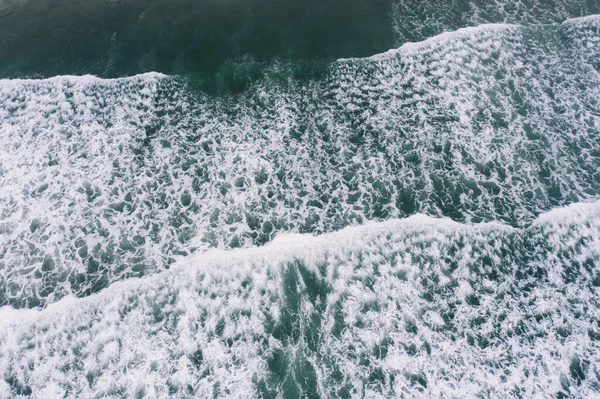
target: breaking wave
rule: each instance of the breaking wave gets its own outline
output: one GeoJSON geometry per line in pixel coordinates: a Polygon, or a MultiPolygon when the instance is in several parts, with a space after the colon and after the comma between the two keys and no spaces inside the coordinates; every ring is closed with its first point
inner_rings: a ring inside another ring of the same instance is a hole
{"type": "Polygon", "coordinates": [[[600,340],[598,291],[600,284],[600,202],[555,209],[537,218],[531,226],[521,230],[494,222],[471,225],[419,215],[400,220],[369,223],[316,237],[305,235],[282,235],[263,247],[232,250],[213,250],[186,258],[159,275],[123,281],[87,298],[68,297],[41,310],[1,308],[0,312],[0,397],[31,394],[35,397],[175,396],[260,397],[292,396],[301,397],[385,397],[406,395],[417,397],[464,395],[494,397],[572,395],[583,398],[599,392],[598,347],[600,340]]]}
{"type": "Polygon", "coordinates": [[[394,16],[400,41],[421,40],[372,57],[339,59],[323,68],[323,59],[301,64],[275,57],[267,61],[250,56],[233,59],[218,67],[210,91],[202,77],[151,73],[112,79],[84,76],[0,80],[0,398],[25,397],[464,397],[589,397],[600,393],[600,15],[564,20],[599,8],[596,1],[505,3],[495,15],[493,3],[451,1],[422,2],[414,10],[397,1],[394,16]],[[459,29],[484,22],[500,23],[459,29]]]}
{"type": "Polygon", "coordinates": [[[245,92],[215,97],[194,89],[193,81],[154,73],[110,80],[88,77],[58,77],[42,80],[0,80],[0,185],[0,233],[4,242],[0,264],[0,303],[20,307],[40,307],[65,295],[86,296],[124,278],[140,276],[168,268],[177,258],[214,247],[229,248],[266,244],[279,232],[323,234],[351,225],[421,213],[467,223],[497,221],[524,228],[542,212],[572,203],[597,199],[600,191],[600,93],[598,16],[556,25],[528,27],[497,25],[461,30],[367,59],[348,59],[335,62],[321,80],[301,82],[286,80],[286,64],[272,63],[245,92]]]}

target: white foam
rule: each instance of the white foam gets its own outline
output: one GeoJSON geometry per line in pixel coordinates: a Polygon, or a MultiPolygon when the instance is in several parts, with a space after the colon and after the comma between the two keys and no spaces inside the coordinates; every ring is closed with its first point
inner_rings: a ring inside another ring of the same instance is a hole
{"type": "Polygon", "coordinates": [[[534,0],[530,2],[525,2],[518,0],[485,1],[477,0],[473,1],[453,0],[426,0],[416,3],[412,1],[396,0],[394,4],[393,18],[395,27],[400,43],[410,41],[414,42],[423,40],[434,35],[468,26],[475,26],[492,23],[506,23],[527,26],[554,25],[571,18],[600,13],[599,3],[582,0],[559,0],[551,2],[534,0]]]}
{"type": "MultiPolygon", "coordinates": [[[[516,229],[511,226],[497,222],[490,222],[471,225],[460,223],[447,218],[435,218],[422,214],[418,214],[402,219],[392,219],[381,222],[369,221],[362,225],[346,227],[338,231],[319,235],[290,233],[280,233],[270,242],[260,247],[229,249],[211,249],[202,253],[182,258],[167,270],[159,274],[142,278],[134,278],[116,283],[101,292],[82,298],[68,296],[42,309],[14,309],[9,306],[0,307],[0,323],[15,324],[22,318],[30,318],[45,313],[61,313],[70,308],[76,308],[78,303],[89,303],[116,297],[129,291],[134,291],[136,286],[148,286],[173,278],[168,276],[183,274],[188,277],[195,276],[200,272],[231,274],[232,270],[226,270],[222,267],[224,262],[239,265],[258,263],[260,259],[268,258],[267,265],[280,265],[298,259],[311,259],[316,253],[360,251],[362,247],[391,234],[398,235],[402,233],[428,235],[440,231],[444,234],[453,231],[470,231],[483,234],[487,232],[522,233],[528,229],[516,229]]],[[[580,223],[584,220],[596,223],[600,222],[600,201],[572,204],[566,207],[553,209],[542,214],[534,220],[531,226],[580,223]]],[[[310,263],[319,263],[320,259],[313,258],[310,263]]]]}
{"type": "Polygon", "coordinates": [[[33,84],[47,82],[57,83],[62,84],[66,83],[77,84],[81,84],[100,83],[104,84],[112,82],[113,83],[121,83],[134,80],[137,81],[147,79],[167,78],[167,75],[157,72],[148,72],[132,76],[112,78],[103,78],[92,75],[61,75],[45,78],[31,78],[23,79],[19,78],[7,79],[0,79],[0,85],[14,85],[33,84]]]}
{"type": "Polygon", "coordinates": [[[556,208],[544,213],[540,214],[532,224],[544,224],[557,223],[572,222],[581,223],[585,221],[586,219],[597,216],[600,212],[600,201],[595,201],[591,202],[576,203],[560,208],[556,208]]]}
{"type": "Polygon", "coordinates": [[[18,306],[44,306],[41,310],[0,308],[0,398],[30,393],[35,397],[146,396],[261,396],[259,381],[280,395],[303,396],[283,383],[317,390],[324,398],[343,391],[366,397],[437,396],[536,397],[564,390],[577,398],[598,394],[598,265],[600,261],[600,225],[598,201],[547,211],[557,204],[597,200],[598,76],[592,64],[599,51],[597,33],[566,26],[523,28],[501,25],[473,28],[403,47],[403,54],[334,63],[329,77],[312,85],[277,88],[267,82],[233,99],[215,100],[190,92],[181,79],[155,74],[112,80],[84,77],[0,81],[0,231],[3,247],[0,286],[18,306]],[[254,245],[252,233],[274,241],[261,247],[224,250],[237,238],[242,246],[254,245]],[[417,210],[432,215],[451,214],[463,223],[421,215],[398,219],[417,210]],[[129,276],[163,270],[177,256],[180,260],[168,270],[138,279],[129,276]],[[552,30],[574,40],[568,48],[557,42],[552,30]],[[332,232],[319,235],[275,234],[282,231],[332,232]],[[111,285],[92,295],[95,278],[111,285]],[[581,358],[586,377],[578,381],[576,361],[581,358]],[[528,37],[526,29],[543,29],[544,35],[528,37]],[[517,227],[478,221],[502,219],[517,227]],[[341,228],[370,219],[391,220],[341,228]]]}
{"type": "Polygon", "coordinates": [[[522,29],[522,26],[514,24],[504,24],[496,23],[494,24],[485,24],[477,26],[461,28],[453,31],[444,32],[418,42],[407,42],[401,45],[399,48],[391,49],[383,53],[373,55],[368,57],[358,58],[342,58],[337,61],[341,62],[362,60],[361,59],[378,61],[387,59],[391,57],[406,55],[410,55],[421,52],[434,46],[443,46],[460,39],[471,38],[479,34],[488,34],[501,33],[512,30],[517,30],[522,29]]]}
{"type": "Polygon", "coordinates": [[[272,241],[260,247],[255,247],[232,249],[211,249],[199,254],[182,258],[168,269],[156,275],[140,278],[133,278],[113,284],[108,288],[98,293],[82,298],[68,296],[42,309],[14,309],[10,306],[0,307],[0,323],[7,325],[18,323],[25,319],[30,319],[44,313],[62,313],[70,309],[77,308],[79,303],[91,303],[117,297],[129,291],[136,291],[140,286],[147,286],[171,279],[166,276],[183,274],[188,277],[195,276],[197,272],[232,273],[222,267],[224,259],[234,264],[256,263],[259,259],[268,258],[268,264],[278,265],[297,259],[311,258],[314,253],[323,252],[333,248],[341,252],[359,248],[363,242],[372,240],[377,237],[400,230],[410,230],[425,231],[439,229],[453,229],[500,230],[513,231],[512,227],[495,222],[484,223],[473,226],[464,225],[446,218],[433,218],[420,213],[404,219],[393,219],[382,222],[368,222],[363,225],[345,227],[339,231],[320,235],[289,233],[278,234],[272,241]]]}
{"type": "Polygon", "coordinates": [[[570,18],[564,21],[562,24],[581,25],[596,24],[600,23],[600,15],[596,14],[595,15],[591,15],[574,18],[570,18]]]}
{"type": "MultiPolygon", "coordinates": [[[[455,41],[483,34],[501,34],[508,31],[524,29],[523,25],[514,24],[492,23],[488,23],[480,25],[461,28],[452,31],[444,32],[417,42],[407,42],[401,45],[399,48],[391,49],[385,52],[367,57],[360,58],[356,57],[350,58],[339,58],[339,62],[356,61],[361,59],[382,60],[397,56],[410,55],[421,52],[432,47],[442,46],[455,41]]],[[[563,25],[569,25],[584,26],[590,24],[596,24],[600,22],[600,15],[596,14],[582,17],[570,18],[561,23],[563,25]]],[[[552,26],[547,24],[539,24],[535,27],[552,26]]]]}
{"type": "Polygon", "coordinates": [[[433,39],[419,51],[407,44],[404,56],[334,62],[328,76],[319,82],[284,86],[265,80],[238,96],[215,99],[192,91],[181,78],[152,74],[116,80],[65,77],[46,80],[4,81],[0,84],[0,210],[4,255],[0,262],[0,286],[4,301],[19,307],[43,306],[67,295],[88,295],[118,280],[164,270],[176,258],[212,248],[247,247],[268,242],[279,232],[320,234],[367,221],[400,218],[419,212],[434,216],[449,216],[466,224],[501,219],[517,227],[527,226],[541,213],[568,203],[597,200],[600,165],[595,150],[600,123],[595,104],[600,95],[599,78],[593,66],[598,36],[590,30],[559,26],[522,28],[497,25],[445,35],[442,43],[433,39]],[[574,40],[572,46],[559,45],[565,36],[574,40]]]}
{"type": "MultiPolygon", "coordinates": [[[[526,397],[549,392],[563,375],[570,376],[569,363],[576,354],[584,359],[597,356],[599,348],[586,335],[599,315],[596,307],[581,308],[578,304],[598,301],[598,291],[587,291],[584,272],[576,282],[556,286],[542,277],[533,281],[535,287],[527,297],[520,290],[527,281],[514,276],[514,272],[541,264],[559,271],[568,265],[545,261],[572,248],[569,239],[589,239],[591,233],[600,238],[600,218],[595,205],[562,209],[561,220],[565,225],[579,220],[584,212],[593,228],[586,231],[560,229],[554,219],[540,236],[537,229],[542,220],[526,231],[494,223],[471,226],[420,215],[405,219],[366,224],[319,236],[285,235],[260,248],[216,250],[181,260],[175,267],[158,275],[116,283],[97,294],[82,298],[66,298],[41,310],[0,308],[0,374],[8,378],[0,388],[9,396],[13,389],[29,387],[36,397],[48,392],[77,397],[119,392],[130,397],[143,388],[149,396],[166,397],[170,388],[182,394],[191,383],[193,395],[241,396],[260,395],[256,381],[262,380],[281,394],[283,387],[273,382],[267,363],[275,356],[305,359],[315,367],[321,396],[338,384],[331,373],[338,368],[352,389],[365,390],[365,395],[388,396],[404,392],[413,396],[456,395],[462,392],[486,392],[489,397],[505,397],[517,383],[526,397]],[[509,253],[522,251],[520,240],[546,240],[549,233],[558,244],[543,248],[526,263],[509,253]],[[450,277],[432,301],[424,298],[436,276],[450,277]],[[384,379],[395,375],[394,385],[368,383],[370,374],[379,370],[384,379]],[[318,328],[318,353],[313,351],[305,328],[318,328]],[[272,323],[298,332],[279,335],[272,332],[272,323]],[[570,338],[563,341],[554,329],[568,328],[570,338]],[[493,283],[486,283],[486,277],[493,269],[499,274],[493,283]],[[369,360],[368,366],[354,363],[356,355],[369,360]],[[488,346],[478,346],[477,336],[490,340],[488,346]],[[312,327],[301,327],[317,317],[322,321],[312,327]],[[499,372],[511,372],[504,381],[494,374],[499,372]],[[526,334],[508,334],[516,328],[525,328],[526,334]],[[454,316],[448,320],[448,306],[453,303],[454,316]],[[542,330],[547,336],[526,338],[542,330]],[[416,378],[425,378],[426,386],[414,382],[416,378]],[[470,298],[479,297],[477,305],[469,304],[470,298]],[[482,263],[482,256],[493,260],[491,264],[482,263]],[[311,296],[316,288],[323,296],[311,296]],[[462,290],[466,299],[461,300],[457,294],[462,290]],[[294,334],[299,334],[299,341],[290,340],[294,334]],[[336,327],[341,316],[345,324],[336,327]]],[[[585,395],[594,392],[591,369],[586,380],[571,386],[571,393],[585,395]]],[[[600,248],[591,243],[577,249],[600,260],[600,248]]],[[[286,378],[302,378],[289,367],[286,378]]]]}

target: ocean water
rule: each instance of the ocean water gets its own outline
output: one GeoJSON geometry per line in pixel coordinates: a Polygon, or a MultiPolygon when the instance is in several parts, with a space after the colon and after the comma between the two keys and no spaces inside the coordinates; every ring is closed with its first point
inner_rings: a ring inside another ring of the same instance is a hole
{"type": "Polygon", "coordinates": [[[579,398],[600,396],[600,5],[599,1],[331,1],[201,0],[152,1],[2,0],[0,8],[0,398],[319,397],[359,398],[418,397],[579,398]]]}

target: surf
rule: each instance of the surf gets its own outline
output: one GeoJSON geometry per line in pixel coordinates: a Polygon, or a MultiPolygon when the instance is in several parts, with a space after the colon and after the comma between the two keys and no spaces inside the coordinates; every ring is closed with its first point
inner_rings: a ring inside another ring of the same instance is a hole
{"type": "Polygon", "coordinates": [[[498,396],[515,394],[515,388],[525,395],[563,391],[586,396],[594,384],[587,355],[593,350],[597,307],[580,307],[597,299],[592,287],[598,278],[593,264],[600,258],[600,201],[550,211],[523,230],[494,222],[472,226],[418,214],[406,219],[372,223],[318,236],[283,235],[263,247],[212,251],[182,259],[169,270],[154,276],[120,282],[86,298],[65,298],[40,310],[1,308],[0,355],[4,378],[0,383],[5,394],[16,391],[78,396],[119,394],[134,395],[142,391],[148,395],[185,394],[262,395],[276,393],[325,396],[346,391],[374,396],[397,395],[402,392],[421,397],[470,391],[498,396]],[[554,259],[575,250],[578,269],[554,259]],[[511,373],[505,378],[490,378],[500,370],[511,373]],[[551,347],[554,357],[541,356],[551,347]],[[446,379],[438,379],[439,370],[445,370],[446,379]]]}
{"type": "Polygon", "coordinates": [[[546,210],[598,198],[598,123],[595,59],[594,17],[581,28],[570,25],[514,28],[485,27],[450,35],[374,59],[341,60],[330,65],[327,75],[313,82],[268,78],[281,70],[279,64],[241,93],[218,97],[200,91],[184,77],[152,74],[116,79],[60,77],[43,80],[4,80],[0,83],[2,150],[2,232],[6,251],[2,260],[1,303],[21,307],[42,307],[66,295],[87,296],[121,280],[167,270],[177,258],[206,250],[264,245],[281,232],[322,234],[356,224],[424,213],[473,224],[495,220],[522,228],[546,210]]]}
{"type": "MultiPolygon", "coordinates": [[[[215,93],[202,84],[168,54],[158,72],[137,74],[155,66],[152,55],[126,60],[123,78],[103,64],[79,77],[71,66],[50,63],[23,79],[0,79],[0,362],[0,397],[280,397],[419,397],[479,395],[487,397],[590,396],[598,391],[599,309],[600,222],[598,77],[598,15],[564,21],[584,9],[550,10],[538,6],[535,14],[520,14],[515,22],[453,30],[486,16],[477,9],[462,21],[435,20],[432,30],[413,30],[414,37],[426,38],[382,54],[354,59],[332,50],[323,64],[298,67],[288,59],[233,58],[215,70],[225,90],[215,93]],[[45,77],[54,66],[60,76],[45,77]]],[[[165,4],[158,3],[148,14],[162,17],[165,4]]],[[[130,38],[154,25],[144,20],[130,38]]],[[[411,20],[414,11],[393,17],[411,20]]],[[[116,49],[121,36],[110,37],[116,49]]]]}

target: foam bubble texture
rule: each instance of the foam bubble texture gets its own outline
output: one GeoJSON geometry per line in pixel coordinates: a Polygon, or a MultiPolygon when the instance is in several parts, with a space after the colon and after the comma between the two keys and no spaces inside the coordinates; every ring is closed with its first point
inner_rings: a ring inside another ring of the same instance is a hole
{"type": "Polygon", "coordinates": [[[393,17],[399,43],[420,41],[441,33],[469,26],[493,23],[528,24],[543,24],[560,23],[566,19],[600,13],[600,2],[596,0],[558,0],[554,1],[536,0],[476,0],[472,1],[458,0],[428,0],[416,2],[409,0],[395,0],[393,17]]]}
{"type": "Polygon", "coordinates": [[[116,281],[165,269],[178,257],[213,247],[228,248],[268,243],[278,232],[323,233],[366,221],[403,217],[419,212],[469,223],[498,220],[516,227],[528,226],[539,213],[575,202],[596,199],[600,193],[600,79],[598,17],[556,26],[525,27],[497,25],[459,31],[368,59],[342,60],[332,65],[328,75],[319,81],[279,83],[267,77],[284,67],[276,63],[266,70],[265,78],[240,95],[215,98],[199,93],[184,79],[153,74],[114,80],[62,77],[45,80],[0,80],[0,240],[0,303],[20,307],[42,306],[66,295],[86,296],[116,281]]]}
{"type": "Polygon", "coordinates": [[[320,237],[289,235],[260,248],[225,251],[215,250],[193,256],[159,275],[121,282],[85,299],[66,298],[41,310],[0,308],[0,397],[201,397],[471,397],[587,397],[600,394],[600,313],[599,301],[600,271],[600,202],[584,205],[573,205],[539,219],[530,227],[522,230],[494,223],[471,226],[419,216],[349,228],[320,237]]]}

